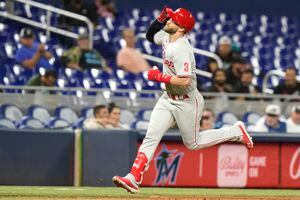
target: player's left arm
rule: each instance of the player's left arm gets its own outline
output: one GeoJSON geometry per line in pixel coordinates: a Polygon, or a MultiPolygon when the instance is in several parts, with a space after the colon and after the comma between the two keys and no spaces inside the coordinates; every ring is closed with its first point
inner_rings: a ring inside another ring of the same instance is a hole
{"type": "Polygon", "coordinates": [[[181,86],[185,86],[189,85],[191,81],[191,77],[189,76],[174,75],[174,76],[167,74],[162,73],[155,65],[152,69],[148,70],[148,80],[154,81],[161,82],[169,84],[181,86]]]}
{"type": "Polygon", "coordinates": [[[170,84],[175,85],[182,86],[186,86],[190,84],[191,82],[191,77],[184,77],[176,75],[177,76],[172,76],[171,81],[170,79],[170,84]]]}

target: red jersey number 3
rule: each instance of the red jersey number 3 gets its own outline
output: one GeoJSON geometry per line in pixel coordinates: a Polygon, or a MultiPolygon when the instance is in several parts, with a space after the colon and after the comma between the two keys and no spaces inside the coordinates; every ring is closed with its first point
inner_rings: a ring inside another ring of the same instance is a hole
{"type": "Polygon", "coordinates": [[[186,61],[184,64],[184,71],[187,72],[188,72],[189,68],[189,65],[186,61]]]}

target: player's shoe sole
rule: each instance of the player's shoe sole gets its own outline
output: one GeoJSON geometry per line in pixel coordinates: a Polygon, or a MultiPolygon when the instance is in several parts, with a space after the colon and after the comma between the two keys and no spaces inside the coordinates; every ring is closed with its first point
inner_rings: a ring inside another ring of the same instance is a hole
{"type": "Polygon", "coordinates": [[[126,178],[117,176],[115,176],[112,178],[112,182],[118,187],[120,187],[126,189],[127,191],[128,192],[132,194],[135,194],[139,192],[138,187],[137,189],[133,188],[135,187],[130,185],[130,180],[126,178]],[[126,183],[127,182],[129,183],[126,183]]]}
{"type": "Polygon", "coordinates": [[[252,149],[254,144],[252,140],[252,138],[247,131],[243,122],[239,121],[236,124],[240,129],[243,135],[243,137],[241,141],[244,145],[245,144],[248,149],[252,149]]]}

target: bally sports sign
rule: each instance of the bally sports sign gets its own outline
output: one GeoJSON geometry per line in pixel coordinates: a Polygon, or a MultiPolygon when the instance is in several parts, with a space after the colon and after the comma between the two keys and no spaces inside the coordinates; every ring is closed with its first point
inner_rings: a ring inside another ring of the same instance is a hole
{"type": "Polygon", "coordinates": [[[255,144],[255,148],[251,150],[246,149],[243,145],[228,143],[206,149],[195,151],[190,151],[182,144],[178,142],[169,142],[160,144],[150,164],[149,170],[145,174],[143,185],[148,186],[203,187],[236,187],[240,188],[249,187],[265,188],[271,187],[294,188],[300,188],[300,144],[261,143],[255,144]]]}

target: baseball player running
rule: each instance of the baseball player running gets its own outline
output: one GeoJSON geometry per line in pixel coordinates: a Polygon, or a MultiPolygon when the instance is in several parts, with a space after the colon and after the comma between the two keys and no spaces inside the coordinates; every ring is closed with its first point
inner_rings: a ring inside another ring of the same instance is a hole
{"type": "Polygon", "coordinates": [[[142,144],[139,149],[130,172],[124,177],[114,176],[112,180],[116,186],[121,187],[132,193],[137,193],[143,178],[143,173],[146,171],[154,153],[161,139],[170,127],[176,122],[180,130],[183,142],[186,147],[192,150],[196,150],[227,141],[235,141],[243,143],[249,149],[253,148],[253,142],[246,130],[243,122],[239,121],[231,127],[218,129],[215,129],[199,132],[199,124],[204,105],[204,101],[202,96],[198,91],[196,86],[195,59],[193,49],[188,40],[187,33],[193,29],[195,21],[193,16],[188,10],[181,8],[174,11],[170,8],[164,7],[162,11],[155,21],[153,21],[148,30],[146,36],[149,41],[162,46],[163,68],[163,73],[156,66],[148,71],[148,80],[165,83],[166,90],[159,99],[153,110],[150,120],[150,124],[142,144]]]}

